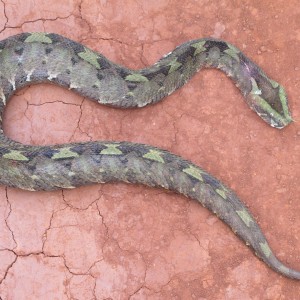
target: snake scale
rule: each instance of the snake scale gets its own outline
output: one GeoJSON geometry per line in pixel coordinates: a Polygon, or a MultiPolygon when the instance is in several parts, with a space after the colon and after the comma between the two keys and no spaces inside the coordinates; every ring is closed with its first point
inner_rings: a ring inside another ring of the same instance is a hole
{"type": "MultiPolygon", "coordinates": [[[[140,107],[157,102],[183,85],[198,71],[203,68],[216,68],[225,72],[235,83],[242,93],[248,105],[266,122],[274,128],[283,128],[292,121],[285,92],[281,85],[267,77],[262,70],[235,47],[225,41],[208,38],[189,41],[179,46],[150,67],[139,70],[132,70],[113,63],[102,55],[80,44],[60,35],[49,33],[23,33],[0,41],[0,112],[2,116],[7,101],[16,90],[32,83],[49,82],[65,87],[100,103],[121,108],[140,107]]],[[[44,146],[25,145],[12,140],[3,134],[1,117],[0,154],[0,184],[32,191],[71,188],[93,183],[102,183],[119,181],[142,184],[153,187],[160,187],[171,190],[198,201],[221,219],[270,267],[289,278],[300,279],[300,272],[286,266],[276,258],[260,228],[246,207],[230,189],[195,164],[169,152],[152,146],[127,142],[101,141],[44,146]]]]}

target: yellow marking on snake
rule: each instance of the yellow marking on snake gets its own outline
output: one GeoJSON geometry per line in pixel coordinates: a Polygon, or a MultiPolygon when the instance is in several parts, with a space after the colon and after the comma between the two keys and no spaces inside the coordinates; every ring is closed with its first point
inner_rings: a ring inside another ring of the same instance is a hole
{"type": "Polygon", "coordinates": [[[126,81],[139,82],[147,82],[150,80],[146,79],[148,78],[140,74],[129,74],[131,75],[127,75],[125,79],[126,81]]]}
{"type": "Polygon", "coordinates": [[[100,154],[107,155],[121,155],[122,153],[122,151],[116,147],[118,147],[118,145],[114,144],[106,144],[104,145],[108,148],[106,148],[102,150],[101,150],[100,154]]]}
{"type": "Polygon", "coordinates": [[[169,67],[170,65],[170,68],[168,74],[169,74],[177,70],[182,64],[177,61],[177,58],[175,58],[175,59],[171,61],[168,65],[169,67]]]}
{"type": "Polygon", "coordinates": [[[289,271],[289,270],[286,266],[282,265],[278,268],[283,272],[286,273],[290,272],[289,271]]]}
{"type": "Polygon", "coordinates": [[[47,33],[30,33],[32,34],[28,36],[25,40],[25,42],[30,43],[39,42],[44,43],[48,43],[48,44],[52,43],[51,37],[50,39],[46,34],[47,33]]]}
{"type": "Polygon", "coordinates": [[[197,42],[191,45],[192,47],[196,49],[194,53],[194,56],[202,52],[206,51],[206,47],[205,49],[204,44],[207,42],[205,41],[201,41],[197,42]]]}
{"type": "Polygon", "coordinates": [[[263,252],[266,256],[267,257],[269,257],[271,253],[271,250],[268,245],[267,242],[263,242],[265,243],[259,243],[261,248],[263,252]]]}
{"type": "Polygon", "coordinates": [[[7,159],[19,161],[29,161],[29,158],[28,158],[21,153],[22,152],[15,150],[13,150],[8,153],[4,154],[3,157],[7,159]]]}
{"type": "Polygon", "coordinates": [[[78,157],[79,155],[78,153],[71,151],[69,147],[65,148],[59,149],[59,152],[54,154],[52,157],[52,159],[60,159],[71,158],[78,157]]]}
{"type": "Polygon", "coordinates": [[[98,61],[99,56],[94,52],[91,50],[87,48],[85,48],[85,51],[78,53],[79,58],[80,57],[89,63],[94,66],[98,69],[101,69],[101,67],[98,61]]]}
{"type": "Polygon", "coordinates": [[[159,162],[164,163],[164,159],[161,156],[161,152],[157,151],[158,150],[153,150],[151,149],[148,153],[144,154],[143,157],[151,160],[159,162]]]}
{"type": "Polygon", "coordinates": [[[224,199],[226,200],[227,198],[225,191],[221,189],[216,189],[215,191],[224,199]]]}
{"type": "Polygon", "coordinates": [[[191,165],[189,167],[182,170],[182,171],[199,180],[203,182],[203,179],[201,174],[201,170],[191,165]]]}
{"type": "Polygon", "coordinates": [[[257,83],[254,78],[251,77],[251,81],[252,85],[251,94],[257,95],[261,95],[262,93],[262,92],[258,87],[257,83]]]}
{"type": "Polygon", "coordinates": [[[233,46],[229,44],[226,45],[230,48],[223,51],[226,53],[237,61],[239,61],[239,57],[238,54],[240,51],[236,48],[233,46]]]}
{"type": "Polygon", "coordinates": [[[132,92],[128,92],[126,95],[130,97],[135,95],[134,94],[133,92],[132,92]]]}
{"type": "Polygon", "coordinates": [[[238,210],[240,211],[236,211],[236,212],[242,220],[246,225],[248,227],[250,226],[250,222],[253,222],[253,220],[249,214],[246,210],[238,210]]]}

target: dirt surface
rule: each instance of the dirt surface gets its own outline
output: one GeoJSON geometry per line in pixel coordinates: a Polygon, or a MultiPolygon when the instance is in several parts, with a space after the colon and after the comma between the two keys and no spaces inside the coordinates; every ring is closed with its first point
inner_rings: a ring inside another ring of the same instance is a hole
{"type": "MultiPolygon", "coordinates": [[[[227,40],[241,49],[286,88],[295,122],[282,131],[268,127],[256,114],[249,110],[240,93],[225,75],[215,70],[202,71],[181,89],[160,103],[143,109],[118,110],[98,105],[69,91],[50,85],[32,86],[17,92],[7,106],[4,123],[5,134],[24,143],[41,144],[110,139],[145,143],[164,148],[191,160],[213,174],[234,190],[247,205],[261,226],[277,256],[288,265],[300,271],[300,156],[300,8],[298,0],[284,1],[198,1],[182,0],[138,1],[74,0],[67,1],[1,0],[0,5],[1,39],[25,31],[44,31],[62,34],[101,52],[112,60],[132,68],[141,68],[151,64],[183,42],[200,37],[211,36],[227,40]]],[[[198,204],[181,196],[162,190],[124,184],[107,184],[53,192],[27,192],[0,186],[0,299],[6,299],[262,299],[300,299],[300,283],[282,277],[268,268],[217,218],[198,204]]]]}

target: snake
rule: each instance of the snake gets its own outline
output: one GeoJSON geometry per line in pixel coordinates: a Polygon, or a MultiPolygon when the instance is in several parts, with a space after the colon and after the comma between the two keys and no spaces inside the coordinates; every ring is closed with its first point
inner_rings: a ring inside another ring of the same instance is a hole
{"type": "Polygon", "coordinates": [[[153,146],[131,142],[103,141],[94,141],[53,145],[28,145],[12,140],[2,132],[2,118],[5,106],[15,91],[27,85],[48,82],[64,87],[101,104],[119,108],[142,107],[159,101],[181,87],[196,73],[204,68],[212,68],[221,70],[233,81],[244,97],[246,103],[263,120],[271,126],[278,129],[283,128],[293,121],[289,108],[286,92],[281,85],[267,76],[260,67],[248,58],[236,47],[225,41],[212,38],[205,38],[193,40],[183,43],[151,66],[137,70],[130,69],[111,61],[101,54],[77,42],[55,33],[33,32],[10,36],[0,42],[0,184],[29,191],[67,189],[95,183],[120,182],[145,185],[170,190],[197,201],[225,222],[239,238],[243,240],[264,263],[278,273],[292,279],[300,280],[300,272],[288,267],[275,256],[259,226],[248,209],[233,191],[203,169],[191,162],[165,150],[153,146]]]}

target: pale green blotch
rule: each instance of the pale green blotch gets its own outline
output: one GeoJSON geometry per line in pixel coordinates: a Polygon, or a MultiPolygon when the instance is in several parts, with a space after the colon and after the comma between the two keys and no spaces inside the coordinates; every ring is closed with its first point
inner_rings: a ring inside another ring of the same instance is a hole
{"type": "Polygon", "coordinates": [[[118,147],[118,145],[116,144],[106,144],[104,145],[108,148],[106,148],[102,150],[101,150],[100,154],[109,155],[121,155],[122,153],[122,151],[116,147],[118,147]]]}
{"type": "Polygon", "coordinates": [[[25,40],[25,42],[30,43],[36,42],[47,43],[49,44],[53,42],[52,41],[47,35],[47,33],[40,32],[34,32],[36,33],[31,33],[25,40]]]}
{"type": "Polygon", "coordinates": [[[35,180],[39,179],[39,176],[38,176],[34,174],[34,175],[31,176],[32,179],[35,180]]]}
{"type": "Polygon", "coordinates": [[[58,150],[60,151],[56,153],[52,156],[52,159],[60,159],[71,158],[78,157],[79,155],[79,154],[70,150],[70,148],[63,148],[58,150]]]}
{"type": "Polygon", "coordinates": [[[239,49],[238,49],[232,45],[231,44],[227,44],[227,46],[230,48],[223,51],[237,61],[239,61],[239,58],[238,53],[240,53],[239,49]]]}
{"type": "Polygon", "coordinates": [[[207,42],[204,40],[202,41],[200,41],[193,44],[191,46],[196,49],[194,53],[194,56],[202,52],[206,51],[206,47],[205,49],[204,44],[207,42]]]}
{"type": "Polygon", "coordinates": [[[257,95],[261,95],[262,93],[262,92],[258,87],[257,83],[254,78],[251,77],[251,81],[252,85],[251,94],[257,95]]]}
{"type": "Polygon", "coordinates": [[[148,153],[144,154],[143,157],[148,159],[162,163],[164,163],[164,159],[161,157],[161,153],[158,151],[157,150],[153,150],[151,149],[148,153]]]}
{"type": "Polygon", "coordinates": [[[187,168],[183,169],[183,173],[184,172],[197,179],[203,182],[203,179],[201,174],[201,170],[191,165],[187,168]]]}
{"type": "Polygon", "coordinates": [[[288,274],[290,270],[289,268],[283,265],[282,264],[279,268],[284,274],[288,274]]]}
{"type": "Polygon", "coordinates": [[[146,79],[148,78],[140,74],[136,73],[137,74],[131,74],[126,76],[125,80],[135,82],[146,82],[150,80],[146,79]]]}
{"type": "Polygon", "coordinates": [[[288,122],[291,121],[292,121],[292,116],[291,118],[290,112],[288,106],[288,101],[286,95],[286,93],[284,89],[281,85],[277,85],[279,86],[279,97],[281,101],[282,106],[284,114],[288,122]]]}
{"type": "Polygon", "coordinates": [[[169,74],[177,70],[182,64],[178,62],[176,58],[175,59],[171,61],[168,65],[169,66],[170,66],[169,72],[168,72],[169,74]]]}
{"type": "Polygon", "coordinates": [[[21,161],[27,161],[30,159],[28,158],[21,153],[22,152],[15,150],[13,150],[8,153],[4,154],[3,157],[4,158],[12,160],[21,161]]]}
{"type": "Polygon", "coordinates": [[[215,191],[224,199],[226,200],[227,198],[225,191],[221,189],[216,189],[215,191]]]}
{"type": "Polygon", "coordinates": [[[125,95],[129,98],[134,98],[134,93],[133,92],[129,92],[125,95]]]}
{"type": "Polygon", "coordinates": [[[269,257],[271,253],[271,250],[267,243],[268,242],[263,242],[265,243],[259,243],[262,250],[266,257],[269,257]]]}
{"type": "Polygon", "coordinates": [[[275,80],[269,79],[269,78],[265,76],[265,77],[271,84],[273,88],[277,88],[279,86],[278,82],[274,81],[275,80]]]}
{"type": "Polygon", "coordinates": [[[98,55],[98,54],[91,50],[87,48],[85,48],[85,51],[78,53],[79,58],[80,57],[89,63],[94,66],[98,69],[101,69],[101,67],[98,61],[99,56],[98,55]]]}
{"type": "Polygon", "coordinates": [[[165,87],[163,86],[159,88],[158,92],[161,92],[165,91],[165,87]]]}
{"type": "Polygon", "coordinates": [[[242,220],[246,225],[248,227],[250,227],[250,223],[254,221],[253,220],[252,218],[246,210],[239,210],[241,211],[236,211],[236,212],[242,220]]]}

